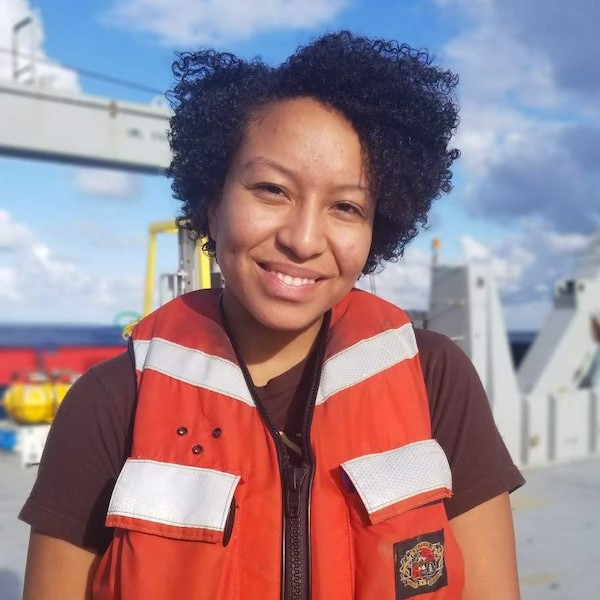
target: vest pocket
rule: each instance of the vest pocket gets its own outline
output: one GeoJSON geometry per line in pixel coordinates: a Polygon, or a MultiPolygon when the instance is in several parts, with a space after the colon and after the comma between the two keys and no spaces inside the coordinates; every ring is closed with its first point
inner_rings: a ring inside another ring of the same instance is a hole
{"type": "Polygon", "coordinates": [[[166,538],[217,543],[224,541],[224,535],[236,488],[240,480],[240,476],[212,469],[141,459],[127,459],[114,488],[107,514],[106,525],[161,536],[166,538]]]}
{"type": "Polygon", "coordinates": [[[411,443],[388,451],[361,456],[342,463],[340,471],[342,487],[347,501],[353,566],[354,596],[355,600],[409,600],[422,594],[441,600],[459,600],[463,578],[460,551],[450,529],[442,500],[452,495],[451,472],[445,453],[435,440],[430,439],[411,443]]]}
{"type": "Polygon", "coordinates": [[[365,509],[370,523],[375,524],[425,504],[452,496],[451,472],[445,453],[436,440],[429,439],[411,443],[401,447],[384,452],[366,455],[352,459],[341,464],[341,468],[360,497],[365,509]]]}

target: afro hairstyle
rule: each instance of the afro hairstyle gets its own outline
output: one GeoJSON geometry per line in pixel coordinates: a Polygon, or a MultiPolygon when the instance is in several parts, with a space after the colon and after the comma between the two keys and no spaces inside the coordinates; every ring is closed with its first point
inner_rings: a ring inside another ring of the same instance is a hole
{"type": "Polygon", "coordinates": [[[454,92],[458,79],[457,75],[433,65],[428,53],[397,42],[365,38],[344,31],[325,35],[297,51],[278,67],[269,66],[259,59],[245,61],[231,54],[208,50],[180,53],[173,65],[175,84],[167,95],[173,109],[169,137],[173,158],[169,169],[174,197],[183,203],[178,222],[194,240],[205,239],[203,249],[214,254],[215,245],[209,234],[208,222],[209,206],[219,199],[228,171],[248,125],[260,110],[272,103],[299,97],[310,97],[339,112],[352,124],[360,140],[367,169],[369,187],[376,204],[372,244],[363,273],[372,272],[384,261],[397,259],[427,220],[432,201],[451,189],[451,165],[460,152],[448,146],[458,124],[458,109],[454,92]]]}

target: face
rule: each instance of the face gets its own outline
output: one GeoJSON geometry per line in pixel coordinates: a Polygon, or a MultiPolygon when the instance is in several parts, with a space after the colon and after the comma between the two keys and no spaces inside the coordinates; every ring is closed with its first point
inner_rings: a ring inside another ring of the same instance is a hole
{"type": "Polygon", "coordinates": [[[239,323],[249,322],[269,330],[295,332],[319,325],[325,312],[340,300],[353,286],[365,265],[371,244],[374,208],[367,186],[366,174],[359,138],[349,122],[338,113],[311,99],[303,98],[279,102],[265,109],[250,124],[232,165],[220,199],[211,212],[210,233],[216,244],[217,259],[225,280],[224,301],[228,318],[239,323]]]}

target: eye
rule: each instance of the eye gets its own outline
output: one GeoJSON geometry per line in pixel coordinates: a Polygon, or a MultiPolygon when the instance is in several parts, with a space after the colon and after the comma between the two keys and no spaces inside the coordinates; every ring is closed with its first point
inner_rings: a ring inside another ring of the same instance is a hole
{"type": "Polygon", "coordinates": [[[262,183],[255,186],[254,185],[254,189],[259,191],[269,196],[275,197],[276,196],[280,196],[284,194],[284,192],[282,188],[274,184],[266,183],[262,183]]]}
{"type": "Polygon", "coordinates": [[[343,215],[348,217],[353,216],[364,217],[364,213],[362,208],[350,202],[340,202],[334,205],[334,210],[339,213],[343,215]]]}

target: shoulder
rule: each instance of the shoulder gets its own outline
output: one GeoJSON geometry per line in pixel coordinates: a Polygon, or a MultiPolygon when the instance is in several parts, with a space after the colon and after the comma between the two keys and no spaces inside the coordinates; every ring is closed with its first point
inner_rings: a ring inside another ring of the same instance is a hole
{"type": "Polygon", "coordinates": [[[136,392],[135,373],[132,360],[128,352],[124,352],[93,367],[83,374],[71,387],[58,413],[64,419],[64,412],[75,413],[82,416],[86,413],[93,412],[108,416],[121,417],[124,421],[133,409],[136,392]]]}
{"type": "Polygon", "coordinates": [[[129,452],[132,419],[134,414],[136,390],[133,365],[128,352],[123,353],[96,366],[86,372],[73,384],[62,403],[52,424],[38,472],[36,482],[30,496],[20,514],[20,518],[44,533],[99,552],[103,552],[110,540],[110,531],[103,526],[112,487],[129,452]]]}
{"type": "MultiPolygon", "coordinates": [[[[438,405],[438,401],[448,399],[448,392],[455,390],[459,393],[454,403],[466,400],[466,393],[475,394],[478,398],[485,396],[477,373],[470,359],[453,340],[442,334],[433,331],[415,328],[415,337],[431,410],[434,412],[438,405]]],[[[449,396],[454,397],[456,393],[449,396]]]]}
{"type": "Polygon", "coordinates": [[[455,517],[506,491],[511,491],[522,485],[524,480],[513,464],[494,422],[488,398],[475,368],[470,359],[455,342],[443,335],[432,331],[415,329],[415,333],[430,409],[432,436],[442,447],[449,461],[453,480],[453,498],[444,502],[449,518],[455,517]]]}
{"type": "Polygon", "coordinates": [[[415,338],[416,339],[422,365],[440,366],[449,363],[461,363],[470,360],[454,341],[445,335],[434,331],[418,328],[414,328],[415,338]]]}
{"type": "Polygon", "coordinates": [[[129,352],[126,351],[93,367],[79,379],[77,383],[88,385],[102,386],[110,395],[133,392],[135,392],[135,376],[133,363],[129,352]]]}
{"type": "Polygon", "coordinates": [[[451,425],[459,426],[461,417],[466,411],[475,410],[478,414],[489,412],[489,403],[479,377],[470,359],[454,341],[442,334],[433,331],[415,328],[415,336],[430,408],[432,428],[434,436],[442,429],[446,429],[451,425]]]}
{"type": "MultiPolygon", "coordinates": [[[[95,444],[97,448],[115,447],[115,434],[119,439],[117,446],[120,452],[124,452],[135,407],[136,391],[135,371],[132,360],[128,352],[124,352],[91,368],[78,379],[69,390],[58,411],[50,432],[50,442],[54,437],[69,438],[88,445],[95,444]]],[[[114,460],[121,460],[115,455],[114,460]]]]}

